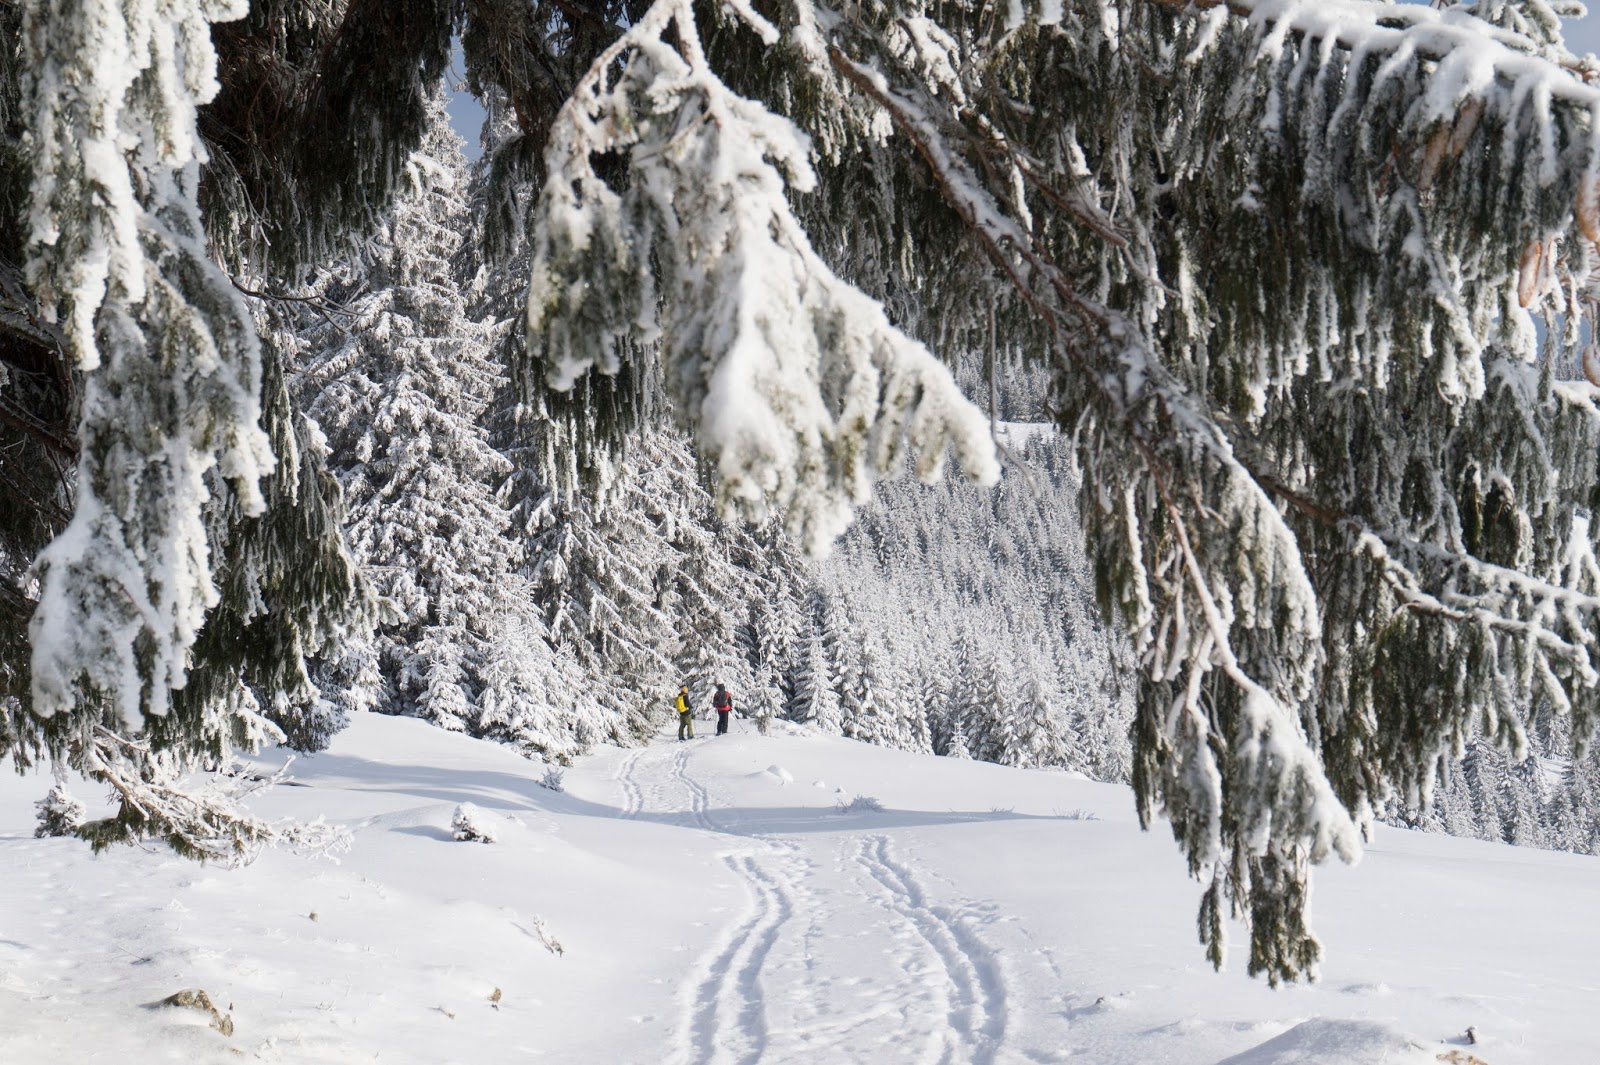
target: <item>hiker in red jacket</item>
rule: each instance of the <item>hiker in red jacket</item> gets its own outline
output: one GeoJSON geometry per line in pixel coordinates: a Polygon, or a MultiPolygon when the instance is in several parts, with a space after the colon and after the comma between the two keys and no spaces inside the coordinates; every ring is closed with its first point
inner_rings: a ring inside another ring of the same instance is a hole
{"type": "Polygon", "coordinates": [[[727,734],[733,703],[731,696],[722,683],[718,682],[712,701],[712,704],[718,715],[717,735],[727,734]]]}

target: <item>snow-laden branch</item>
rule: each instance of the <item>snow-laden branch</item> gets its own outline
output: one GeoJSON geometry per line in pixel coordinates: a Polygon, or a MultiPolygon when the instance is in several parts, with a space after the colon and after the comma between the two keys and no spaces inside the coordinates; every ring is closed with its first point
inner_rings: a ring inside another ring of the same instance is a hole
{"type": "Polygon", "coordinates": [[[189,652],[217,593],[204,513],[210,498],[208,477],[214,469],[230,480],[246,514],[263,508],[259,482],[275,463],[261,424],[261,363],[255,325],[241,297],[207,252],[197,199],[200,165],[206,158],[197,130],[197,109],[218,92],[211,24],[244,16],[244,0],[32,0],[24,5],[25,113],[33,143],[28,272],[46,317],[60,318],[72,356],[83,373],[76,508],[71,524],[39,556],[40,605],[31,623],[33,710],[48,717],[89,693],[109,701],[131,727],[168,712],[172,693],[186,684],[189,652]]]}
{"type": "MultiPolygon", "coordinates": [[[[1587,239],[1600,244],[1600,86],[1594,84],[1600,69],[1577,61],[1563,48],[1540,48],[1524,35],[1489,24],[1460,7],[1440,8],[1410,3],[1373,3],[1366,0],[1151,0],[1163,6],[1204,17],[1223,9],[1245,19],[1260,35],[1259,58],[1281,55],[1291,37],[1319,50],[1324,64],[1335,47],[1350,54],[1350,67],[1359,67],[1368,57],[1383,57],[1375,81],[1390,79],[1410,64],[1429,64],[1427,91],[1413,103],[1415,125],[1444,127],[1429,144],[1424,173],[1430,176],[1444,154],[1459,155],[1484,113],[1484,102],[1492,100],[1491,112],[1512,126],[1525,109],[1540,132],[1538,180],[1547,186],[1558,178],[1557,146],[1551,112],[1555,105],[1576,108],[1588,115],[1587,167],[1573,208],[1587,239]]],[[[1299,76],[1314,75],[1317,64],[1300,64],[1299,76]]],[[[1203,43],[1187,58],[1200,61],[1208,47],[1203,43]]]]}
{"type": "Polygon", "coordinates": [[[1190,782],[1184,786],[1198,823],[1208,826],[1189,851],[1195,868],[1225,862],[1223,773],[1215,750],[1206,741],[1211,727],[1200,703],[1202,676],[1215,666],[1245,693],[1244,708],[1229,739],[1229,816],[1256,855],[1288,853],[1308,838],[1312,861],[1335,851],[1350,862],[1360,855],[1360,831],[1330,788],[1318,758],[1293,711],[1246,672],[1232,649],[1234,624],[1217,608],[1216,594],[1253,608],[1252,597],[1233,587],[1237,575],[1203,565],[1188,540],[1188,514],[1171,499],[1168,485],[1181,477],[1174,468],[1174,453],[1199,448],[1232,484],[1217,503],[1228,508],[1213,519],[1253,532],[1255,550],[1274,562],[1272,572],[1282,586],[1261,588],[1270,599],[1281,595],[1293,631],[1284,635],[1313,647],[1320,636],[1313,591],[1300,563],[1297,543],[1267,496],[1243,468],[1194,395],[1176,381],[1118,313],[1077,292],[1020,221],[1012,219],[953,150],[929,112],[914,99],[891,88],[886,79],[831,46],[828,54],[835,68],[882,107],[924,159],[943,193],[999,268],[1046,323],[1064,355],[1100,381],[1102,405],[1139,450],[1161,490],[1173,533],[1182,549],[1171,607],[1181,619],[1191,598],[1203,625],[1168,632],[1153,662],[1187,663],[1190,680],[1185,696],[1167,719],[1165,743],[1175,759],[1168,771],[1190,782]],[[1109,376],[1099,346],[1081,335],[1086,323],[1118,337],[1120,374],[1109,376]],[[1152,403],[1163,411],[1168,428],[1180,429],[1181,444],[1152,432],[1146,413],[1152,403]],[[1274,803],[1253,801],[1261,795],[1295,795],[1280,814],[1274,803]]]}
{"type": "MultiPolygon", "coordinates": [[[[1153,58],[1139,49],[1167,47],[1173,28],[1164,14],[1141,25],[1109,3],[1103,31],[1130,60],[1107,60],[1106,83],[1195,92],[1194,131],[1165,99],[1105,102],[1125,128],[1097,127],[1099,159],[1087,160],[1060,106],[1043,132],[1044,95],[1009,100],[982,40],[951,61],[945,37],[888,30],[892,11],[797,18],[835,31],[821,47],[831,68],[873,106],[921,159],[942,197],[1033,319],[1071,381],[1090,484],[1101,505],[1086,514],[1152,684],[1141,714],[1135,780],[1143,817],[1161,805],[1198,874],[1210,867],[1236,904],[1274,914],[1253,927],[1252,969],[1289,977],[1313,964],[1318,951],[1304,924],[1305,866],[1331,853],[1354,858],[1362,829],[1405,766],[1329,772],[1328,737],[1377,760],[1367,741],[1371,681],[1347,676],[1397,605],[1469,635],[1433,634],[1435,654],[1463,639],[1549,685],[1595,686],[1592,646],[1600,599],[1543,571],[1488,564],[1463,545],[1447,485],[1438,518],[1365,511],[1366,494],[1316,490],[1317,477],[1343,478],[1337,429],[1293,420],[1348,416],[1356,433],[1390,432],[1389,415],[1340,408],[1344,388],[1382,408],[1424,374],[1423,400],[1405,400],[1412,428],[1503,415],[1537,464],[1562,412],[1540,401],[1535,372],[1513,373],[1535,354],[1519,309],[1559,291],[1553,239],[1572,223],[1594,238],[1600,95],[1558,49],[1459,12],[1389,4],[1271,0],[1231,4],[1155,1],[1179,13],[1180,51],[1153,58]],[[1262,211],[1263,255],[1296,275],[1196,280],[1190,249],[1233,249],[1182,229],[1190,206],[1209,224],[1256,226],[1228,211],[1262,211]],[[1388,263],[1339,272],[1295,229],[1388,263]],[[1315,588],[1308,558],[1321,570],[1350,568],[1359,588],[1315,588]],[[1269,216],[1248,181],[1254,166],[1279,184],[1269,216]],[[1455,227],[1482,210],[1502,228],[1467,240],[1455,227]],[[1208,198],[1233,184],[1217,167],[1243,165],[1234,203],[1208,198]],[[1178,123],[1159,133],[1138,125],[1147,110],[1178,123]],[[1098,211],[1069,209],[1085,193],[1103,195],[1098,211]],[[1299,318],[1266,304],[1303,300],[1299,318]],[[1118,40],[1117,19],[1147,36],[1118,40]],[[1147,80],[1125,74],[1147,60],[1155,68],[1147,80]],[[1241,318],[1219,330],[1219,310],[1241,318]]],[[[1081,63],[1096,3],[1070,23],[1043,4],[1034,19],[1081,63]]],[[[1553,472],[1521,487],[1546,520],[1564,513],[1553,472]]],[[[1030,51],[1007,38],[1021,60],[1010,75],[1042,94],[1030,51]]],[[[1441,725],[1404,754],[1434,766],[1441,725]]],[[[1219,960],[1220,922],[1202,931],[1219,960]]]]}
{"type": "MultiPolygon", "coordinates": [[[[908,444],[918,452],[917,471],[926,480],[937,476],[949,446],[969,475],[987,483],[999,474],[984,418],[959,392],[945,366],[889,322],[881,306],[841,280],[818,258],[788,205],[785,190],[807,191],[814,183],[806,140],[793,124],[728,91],[706,62],[688,0],[660,0],[596,63],[557,119],[546,154],[549,177],[538,211],[529,312],[530,347],[542,347],[551,385],[563,389],[591,371],[616,372],[618,339],[630,335],[658,339],[668,387],[718,478],[718,505],[759,519],[775,508],[810,550],[823,551],[869,494],[872,481],[895,471],[908,444]],[[595,158],[609,153],[627,159],[628,189],[619,193],[595,172],[595,158]]],[[[766,21],[736,4],[733,10],[770,43],[775,33],[766,21]]]]}
{"type": "MultiPolygon", "coordinates": [[[[1292,34],[1365,55],[1399,56],[1402,63],[1416,58],[1438,64],[1434,82],[1424,101],[1432,118],[1448,117],[1465,96],[1478,94],[1497,78],[1518,88],[1520,94],[1531,96],[1540,93],[1593,110],[1600,106],[1600,90],[1573,76],[1584,72],[1574,65],[1541,53],[1526,36],[1488,23],[1460,7],[1437,8],[1418,4],[1339,0],[1151,0],[1163,6],[1187,12],[1208,13],[1222,8],[1243,18],[1262,33],[1261,55],[1275,53],[1292,34]]],[[[1191,62],[1202,57],[1203,51],[1190,54],[1191,62]]]]}

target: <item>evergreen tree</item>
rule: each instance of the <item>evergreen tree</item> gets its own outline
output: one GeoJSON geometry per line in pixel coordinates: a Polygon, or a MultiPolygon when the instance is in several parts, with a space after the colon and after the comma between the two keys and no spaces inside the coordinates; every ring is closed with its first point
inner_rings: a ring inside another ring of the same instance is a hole
{"type": "Polygon", "coordinates": [[[786,714],[794,699],[795,663],[800,647],[800,609],[791,586],[786,582],[775,582],[771,592],[752,601],[746,628],[750,635],[749,659],[754,677],[754,690],[746,701],[748,705],[765,707],[768,712],[778,716],[786,714]]]}
{"type": "Polygon", "coordinates": [[[945,679],[941,670],[925,665],[922,670],[918,698],[932,753],[942,755],[947,753],[950,740],[949,717],[947,709],[948,693],[945,679]]]}
{"type": "Polygon", "coordinates": [[[857,623],[847,623],[848,641],[841,646],[844,662],[839,683],[842,733],[847,737],[873,743],[892,745],[898,737],[893,714],[885,704],[884,678],[885,666],[884,656],[875,639],[864,634],[857,623]]]}
{"type": "Polygon", "coordinates": [[[1035,672],[1024,680],[1013,716],[1015,722],[1014,737],[1004,760],[1009,764],[1036,767],[1070,765],[1072,756],[1064,742],[1054,707],[1056,701],[1046,689],[1044,683],[1035,672]]]}
{"type": "Polygon", "coordinates": [[[493,494],[507,463],[488,443],[480,422],[497,381],[485,329],[468,319],[448,258],[466,219],[460,204],[466,174],[460,141],[444,119],[443,100],[436,96],[431,106],[432,123],[422,149],[410,164],[416,190],[400,200],[369,265],[348,282],[360,287],[346,303],[348,322],[328,324],[319,334],[328,346],[308,361],[304,371],[308,411],[324,427],[347,501],[349,542],[385,601],[386,616],[374,635],[373,651],[354,645],[346,651],[375,669],[341,664],[333,675],[347,684],[359,678],[380,683],[376,689],[342,688],[351,704],[422,716],[455,730],[473,729],[481,687],[476,674],[487,653],[480,635],[495,607],[500,577],[517,569],[516,546],[507,535],[509,519],[493,494]]]}
{"type": "Polygon", "coordinates": [[[630,476],[619,481],[610,505],[576,502],[568,506],[551,502],[538,513],[542,524],[529,547],[529,573],[555,647],[573,655],[586,676],[592,678],[597,698],[636,722],[678,687],[671,657],[678,639],[673,620],[662,606],[671,556],[633,497],[638,485],[630,476]]]}
{"type": "Polygon", "coordinates": [[[879,627],[870,612],[862,623],[873,646],[872,655],[876,660],[872,667],[876,680],[876,697],[887,721],[892,744],[900,749],[921,753],[932,753],[932,739],[921,703],[920,685],[916,682],[910,665],[914,656],[901,635],[879,627]]]}
{"type": "Polygon", "coordinates": [[[1588,757],[1574,757],[1570,769],[1570,799],[1577,827],[1575,836],[1570,842],[1569,848],[1581,853],[1600,854],[1600,768],[1590,751],[1588,757]]]}
{"type": "Polygon", "coordinates": [[[1508,761],[1504,753],[1494,744],[1483,738],[1479,738],[1470,743],[1462,764],[1462,782],[1478,814],[1479,838],[1497,842],[1507,841],[1511,834],[1512,816],[1506,807],[1507,791],[1502,785],[1507,776],[1508,761]]]}
{"type": "Polygon", "coordinates": [[[973,757],[985,761],[1002,761],[1012,738],[1011,706],[1005,689],[1001,668],[993,652],[980,647],[974,659],[966,663],[966,682],[958,693],[967,744],[973,757]]]}
{"type": "Polygon", "coordinates": [[[696,705],[709,715],[711,698],[718,682],[745,689],[751,682],[735,640],[735,632],[755,592],[755,576],[749,569],[733,565],[728,546],[734,534],[721,528],[713,515],[710,497],[698,483],[693,457],[685,442],[674,436],[652,438],[653,448],[636,458],[642,481],[642,498],[671,555],[659,600],[672,618],[677,641],[670,654],[680,677],[689,682],[696,705]]]}
{"type": "MultiPolygon", "coordinates": [[[[545,760],[565,763],[594,743],[608,741],[620,744],[632,742],[637,736],[632,721],[608,710],[570,658],[551,647],[543,624],[522,605],[531,600],[531,588],[503,597],[503,608],[492,617],[486,636],[487,656],[481,671],[484,688],[477,723],[482,734],[508,743],[545,760]]],[[[515,576],[507,579],[514,585],[522,582],[515,576]]]]}
{"type": "Polygon", "coordinates": [[[1440,809],[1439,818],[1444,831],[1450,834],[1470,838],[1481,838],[1482,830],[1477,808],[1459,770],[1447,777],[1436,787],[1436,801],[1440,809]]]}
{"type": "Polygon", "coordinates": [[[824,627],[813,613],[813,624],[804,639],[796,671],[793,702],[789,711],[790,719],[831,734],[838,734],[841,730],[840,709],[833,653],[828,644],[824,627]]]}
{"type": "Polygon", "coordinates": [[[943,754],[947,757],[959,760],[970,760],[971,756],[967,742],[965,730],[959,716],[952,716],[949,728],[948,738],[943,754]]]}
{"type": "Polygon", "coordinates": [[[1545,823],[1546,788],[1538,758],[1530,754],[1519,761],[1503,764],[1496,783],[1500,807],[1503,813],[1503,839],[1512,845],[1543,847],[1548,845],[1549,839],[1545,823]]]}

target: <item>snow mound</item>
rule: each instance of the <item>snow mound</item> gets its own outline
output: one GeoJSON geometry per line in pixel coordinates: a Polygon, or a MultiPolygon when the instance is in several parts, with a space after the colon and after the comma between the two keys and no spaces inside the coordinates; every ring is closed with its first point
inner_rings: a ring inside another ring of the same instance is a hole
{"type": "Polygon", "coordinates": [[[763,769],[752,772],[746,775],[746,779],[767,783],[775,783],[782,786],[793,782],[794,778],[790,772],[780,765],[774,764],[763,769]]]}
{"type": "Polygon", "coordinates": [[[1437,1050],[1384,1024],[1368,1021],[1313,1018],[1252,1049],[1226,1059],[1217,1065],[1366,1065],[1380,1062],[1384,1065],[1438,1065],[1439,1058],[1437,1050]]]}

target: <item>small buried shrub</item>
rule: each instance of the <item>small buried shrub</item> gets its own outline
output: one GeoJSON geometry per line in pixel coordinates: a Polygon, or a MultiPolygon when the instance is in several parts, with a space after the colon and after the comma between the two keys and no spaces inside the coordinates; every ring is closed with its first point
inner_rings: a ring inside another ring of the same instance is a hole
{"type": "Polygon", "coordinates": [[[455,839],[459,841],[476,841],[493,844],[497,838],[497,829],[491,818],[472,803],[462,803],[456,807],[452,821],[452,827],[455,839]]]}
{"type": "Polygon", "coordinates": [[[67,790],[63,782],[56,781],[45,798],[36,802],[38,824],[34,834],[38,838],[72,836],[87,817],[86,807],[67,790]]]}

